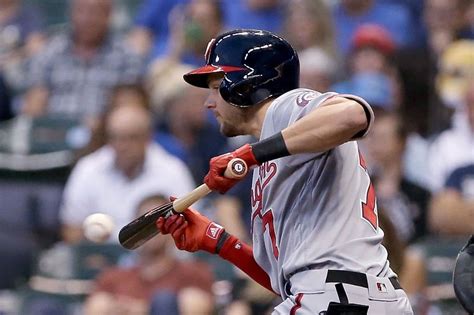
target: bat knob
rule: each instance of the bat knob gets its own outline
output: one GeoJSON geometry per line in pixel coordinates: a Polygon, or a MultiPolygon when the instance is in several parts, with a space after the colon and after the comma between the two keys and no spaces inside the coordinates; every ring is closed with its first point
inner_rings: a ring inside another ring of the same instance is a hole
{"type": "Polygon", "coordinates": [[[243,159],[237,158],[233,158],[235,159],[230,160],[228,164],[227,168],[224,174],[225,177],[239,179],[243,177],[247,174],[248,170],[248,167],[246,163],[243,159]]]}

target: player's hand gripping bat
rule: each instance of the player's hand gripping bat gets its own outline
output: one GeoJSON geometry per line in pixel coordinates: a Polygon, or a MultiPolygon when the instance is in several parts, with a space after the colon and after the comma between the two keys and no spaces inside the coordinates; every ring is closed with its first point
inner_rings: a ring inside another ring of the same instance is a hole
{"type": "MultiPolygon", "coordinates": [[[[183,212],[194,203],[211,192],[209,188],[206,184],[202,184],[186,195],[168,203],[152,209],[143,215],[124,226],[119,233],[119,241],[122,246],[127,249],[135,249],[137,248],[160,232],[155,224],[156,220],[160,217],[166,217],[174,214],[183,212]]],[[[247,165],[243,159],[235,158],[228,163],[224,176],[230,178],[241,178],[245,176],[248,170],[247,165]]]]}

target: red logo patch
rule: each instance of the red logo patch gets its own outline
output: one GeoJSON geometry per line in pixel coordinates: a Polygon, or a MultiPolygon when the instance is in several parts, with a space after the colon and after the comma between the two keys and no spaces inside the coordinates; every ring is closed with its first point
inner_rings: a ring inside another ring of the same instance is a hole
{"type": "Polygon", "coordinates": [[[212,239],[217,239],[219,232],[222,228],[222,227],[212,222],[211,223],[208,227],[206,233],[207,236],[212,239]]]}

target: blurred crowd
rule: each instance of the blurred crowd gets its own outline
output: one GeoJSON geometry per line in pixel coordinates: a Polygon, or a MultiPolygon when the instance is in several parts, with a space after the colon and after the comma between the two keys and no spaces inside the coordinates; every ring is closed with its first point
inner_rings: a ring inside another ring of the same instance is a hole
{"type": "MultiPolygon", "coordinates": [[[[0,231],[0,314],[216,314],[237,315],[266,314],[278,298],[259,287],[231,266],[211,256],[177,253],[167,237],[157,237],[133,253],[118,246],[117,233],[123,225],[147,210],[167,202],[169,197],[184,195],[204,180],[210,158],[254,140],[246,137],[225,138],[203,104],[208,91],[185,85],[181,75],[203,63],[208,41],[225,30],[237,28],[267,29],[286,38],[298,50],[301,66],[301,86],[322,92],[331,91],[362,96],[373,107],[376,118],[370,134],[359,142],[377,193],[378,209],[392,268],[396,271],[418,315],[464,314],[455,299],[450,280],[457,252],[474,229],[474,0],[41,0],[0,0],[0,231]],[[82,223],[87,216],[98,211],[112,216],[116,227],[106,244],[94,244],[84,238],[82,223]]],[[[242,239],[249,240],[250,177],[225,195],[214,194],[198,203],[195,207],[242,239]]]]}

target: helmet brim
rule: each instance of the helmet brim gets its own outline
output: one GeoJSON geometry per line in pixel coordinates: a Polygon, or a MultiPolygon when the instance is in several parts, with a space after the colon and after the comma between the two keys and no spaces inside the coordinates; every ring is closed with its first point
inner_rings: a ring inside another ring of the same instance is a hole
{"type": "Polygon", "coordinates": [[[208,88],[209,78],[210,74],[220,73],[224,74],[229,72],[242,71],[247,69],[242,67],[228,66],[222,66],[206,65],[196,69],[183,75],[183,79],[188,83],[194,86],[204,88],[208,88]]]}

